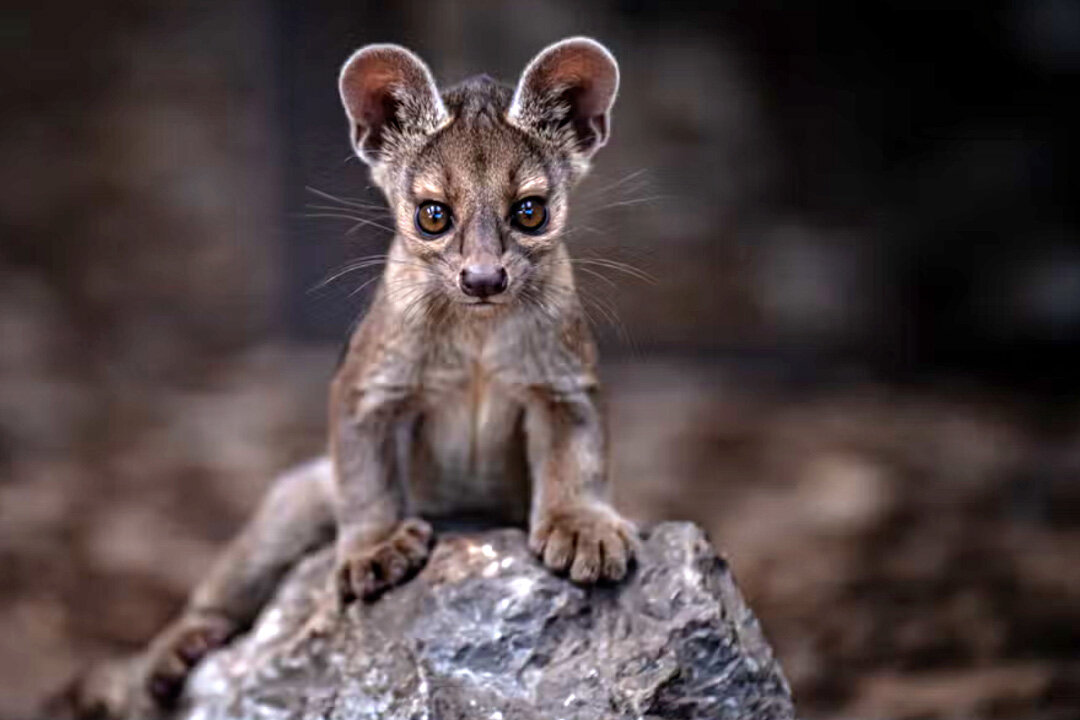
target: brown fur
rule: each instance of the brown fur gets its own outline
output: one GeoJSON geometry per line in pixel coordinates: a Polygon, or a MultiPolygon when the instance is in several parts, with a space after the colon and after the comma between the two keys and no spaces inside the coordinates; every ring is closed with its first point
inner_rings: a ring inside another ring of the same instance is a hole
{"type": "Polygon", "coordinates": [[[330,462],[320,460],[282,477],[255,517],[192,596],[187,612],[155,640],[130,675],[132,694],[148,689],[158,703],[169,703],[201,656],[249,624],[297,556],[336,534],[338,559],[334,591],[339,600],[371,599],[405,579],[426,561],[432,528],[422,518],[482,517],[493,523],[530,526],[530,545],[549,567],[583,583],[622,578],[633,555],[634,531],[608,504],[606,436],[598,396],[595,348],[576,293],[570,261],[561,237],[566,222],[568,193],[606,137],[619,74],[611,56],[592,40],[574,39],[550,47],[528,66],[516,91],[482,76],[439,94],[426,67],[408,51],[392,46],[369,46],[353,56],[342,71],[341,88],[355,150],[368,163],[395,216],[397,229],[372,307],[354,334],[329,392],[330,462]],[[479,305],[458,284],[462,269],[475,261],[501,265],[510,277],[507,289],[479,305]],[[541,234],[519,232],[507,220],[513,202],[532,195],[545,199],[550,219],[541,234]],[[436,239],[422,235],[413,224],[417,206],[430,199],[447,204],[453,211],[453,229],[436,239]]]}

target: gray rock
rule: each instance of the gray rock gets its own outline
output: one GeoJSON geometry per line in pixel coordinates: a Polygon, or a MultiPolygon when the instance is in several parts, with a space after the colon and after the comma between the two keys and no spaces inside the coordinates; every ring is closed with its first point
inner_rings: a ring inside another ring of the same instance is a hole
{"type": "Polygon", "coordinates": [[[726,563],[715,554],[701,530],[687,523],[659,524],[645,539],[636,572],[620,587],[581,588],[546,571],[533,557],[520,530],[442,536],[427,567],[414,579],[370,605],[355,604],[341,614],[328,601],[326,577],[333,559],[329,550],[311,556],[296,568],[249,634],[205,660],[191,679],[178,716],[190,720],[370,720],[542,720],[770,719],[794,717],[789,688],[755,618],[742,599],[726,563]]]}

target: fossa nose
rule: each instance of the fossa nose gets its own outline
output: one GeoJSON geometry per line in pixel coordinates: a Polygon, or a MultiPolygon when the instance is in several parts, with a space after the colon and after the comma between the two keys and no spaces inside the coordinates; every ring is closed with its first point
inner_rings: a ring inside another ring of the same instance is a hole
{"type": "Polygon", "coordinates": [[[460,287],[465,294],[482,300],[500,294],[508,288],[508,276],[506,271],[502,266],[475,264],[470,264],[461,270],[459,281],[460,287]]]}

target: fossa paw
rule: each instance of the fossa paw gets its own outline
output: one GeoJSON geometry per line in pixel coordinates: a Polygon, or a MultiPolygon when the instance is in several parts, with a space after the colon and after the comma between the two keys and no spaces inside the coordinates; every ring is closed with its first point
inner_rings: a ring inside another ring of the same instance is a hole
{"type": "Polygon", "coordinates": [[[147,668],[146,689],[152,700],[161,707],[169,707],[175,704],[192,669],[210,652],[225,645],[236,631],[233,623],[223,617],[215,615],[192,615],[179,618],[151,647],[147,668]]]}
{"type": "Polygon", "coordinates": [[[341,599],[347,603],[358,598],[365,601],[373,600],[389,589],[402,583],[423,567],[429,554],[433,536],[432,528],[428,523],[418,518],[413,518],[403,522],[383,541],[373,546],[366,547],[339,557],[337,572],[337,585],[341,599]]]}
{"type": "Polygon", "coordinates": [[[532,529],[530,536],[530,547],[552,571],[566,573],[575,583],[589,584],[601,581],[619,581],[624,577],[634,556],[637,542],[634,526],[610,508],[585,506],[549,512],[542,516],[532,529]]]}

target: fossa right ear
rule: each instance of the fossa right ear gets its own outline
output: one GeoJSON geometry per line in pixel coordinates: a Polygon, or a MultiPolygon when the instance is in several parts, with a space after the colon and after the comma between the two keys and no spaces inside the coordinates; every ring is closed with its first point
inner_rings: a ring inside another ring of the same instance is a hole
{"type": "Polygon", "coordinates": [[[376,165],[390,155],[398,144],[433,133],[449,119],[429,68],[414,54],[401,46],[386,44],[367,45],[352,55],[342,68],[339,79],[340,95],[349,120],[352,143],[358,156],[370,165],[376,165]]]}

